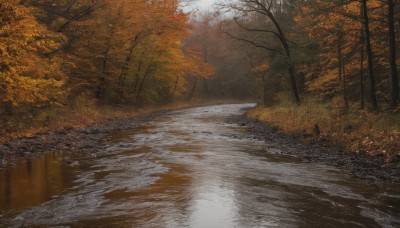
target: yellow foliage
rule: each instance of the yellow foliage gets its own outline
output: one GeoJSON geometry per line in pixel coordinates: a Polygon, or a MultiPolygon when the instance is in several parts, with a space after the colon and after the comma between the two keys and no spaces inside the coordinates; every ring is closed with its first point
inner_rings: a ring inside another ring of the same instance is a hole
{"type": "Polygon", "coordinates": [[[0,29],[0,85],[3,89],[0,93],[0,101],[3,103],[8,103],[15,107],[24,104],[29,104],[38,105],[52,101],[60,95],[60,88],[63,83],[63,73],[61,69],[61,61],[56,58],[50,58],[44,55],[51,53],[60,48],[62,44],[66,39],[64,36],[50,32],[45,25],[41,24],[31,14],[31,9],[22,5],[3,1],[0,1],[0,8],[2,25],[0,29]]]}
{"type": "Polygon", "coordinates": [[[339,83],[337,72],[336,70],[330,70],[330,71],[323,73],[318,79],[318,80],[311,81],[308,85],[308,88],[311,90],[309,91],[314,91],[319,90],[323,88],[329,84],[335,84],[339,83]]]}
{"type": "Polygon", "coordinates": [[[268,70],[269,66],[267,63],[262,63],[264,64],[261,64],[252,68],[251,71],[255,73],[259,73],[266,72],[268,70]]]}
{"type": "Polygon", "coordinates": [[[185,61],[183,65],[183,69],[186,74],[200,78],[207,78],[211,77],[214,73],[214,69],[213,66],[205,62],[203,58],[202,53],[199,48],[193,48],[189,50],[188,49],[185,61]]]}

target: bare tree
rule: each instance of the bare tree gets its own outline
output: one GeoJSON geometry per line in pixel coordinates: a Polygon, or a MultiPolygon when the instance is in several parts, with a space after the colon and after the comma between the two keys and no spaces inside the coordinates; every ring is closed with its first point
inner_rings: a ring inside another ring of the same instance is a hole
{"type": "Polygon", "coordinates": [[[300,105],[300,99],[296,79],[296,73],[295,68],[292,57],[291,49],[289,43],[292,42],[288,40],[283,30],[281,25],[275,16],[276,12],[280,12],[282,8],[281,3],[275,0],[240,0],[236,1],[233,1],[227,6],[241,16],[235,18],[235,22],[243,29],[248,32],[266,34],[270,34],[278,39],[284,51],[258,43],[254,39],[248,38],[238,37],[228,33],[228,35],[234,38],[248,43],[256,47],[281,54],[285,56],[287,68],[289,75],[289,79],[291,91],[295,102],[300,105]],[[272,25],[272,29],[266,26],[259,28],[252,28],[241,22],[239,19],[245,18],[249,15],[254,15],[254,14],[263,18],[266,18],[268,22],[268,25],[272,25]]]}

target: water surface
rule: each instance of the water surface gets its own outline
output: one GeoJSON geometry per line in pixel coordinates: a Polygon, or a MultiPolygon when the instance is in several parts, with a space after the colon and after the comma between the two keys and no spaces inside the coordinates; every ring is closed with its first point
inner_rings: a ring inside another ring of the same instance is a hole
{"type": "Polygon", "coordinates": [[[128,131],[113,132],[107,136],[108,140],[97,152],[76,154],[48,153],[33,159],[22,159],[16,167],[0,170],[0,226],[7,227],[32,226],[97,227],[197,227],[201,228],[266,227],[400,227],[400,191],[397,186],[383,182],[376,188],[333,167],[317,163],[308,163],[277,149],[269,151],[264,148],[276,148],[280,145],[268,145],[264,142],[242,136],[246,127],[226,123],[225,119],[233,115],[239,115],[252,104],[224,105],[195,108],[173,112],[128,131]]]}

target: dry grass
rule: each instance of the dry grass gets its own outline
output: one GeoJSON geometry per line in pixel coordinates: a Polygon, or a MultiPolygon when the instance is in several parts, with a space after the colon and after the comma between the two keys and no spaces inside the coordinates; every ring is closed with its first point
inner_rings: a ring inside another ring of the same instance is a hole
{"type": "Polygon", "coordinates": [[[329,104],[322,104],[314,100],[304,102],[301,106],[298,106],[284,102],[277,106],[266,108],[258,107],[248,112],[248,117],[263,121],[277,127],[282,131],[291,134],[312,136],[315,124],[319,125],[321,132],[321,137],[330,138],[332,143],[346,147],[351,150],[357,152],[362,151],[366,152],[370,155],[384,154],[389,159],[396,155],[400,155],[400,115],[397,113],[374,113],[358,110],[356,106],[350,108],[352,111],[345,113],[340,106],[333,103],[329,104]]]}

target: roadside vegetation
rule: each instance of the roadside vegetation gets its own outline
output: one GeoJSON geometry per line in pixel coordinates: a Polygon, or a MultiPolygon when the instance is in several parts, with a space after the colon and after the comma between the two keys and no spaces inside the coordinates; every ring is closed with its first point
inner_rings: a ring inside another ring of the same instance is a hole
{"type": "Polygon", "coordinates": [[[250,118],[265,122],[272,128],[290,135],[306,143],[319,143],[336,147],[344,148],[350,152],[353,152],[370,157],[385,157],[385,161],[389,162],[399,158],[400,144],[400,114],[388,112],[370,112],[363,110],[358,110],[354,107],[354,111],[343,113],[343,110],[331,103],[324,103],[314,100],[306,100],[300,107],[290,102],[282,102],[272,107],[267,107],[259,106],[246,114],[250,118]]]}

